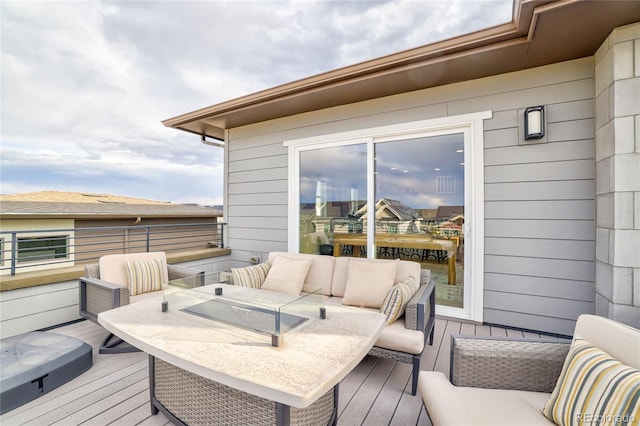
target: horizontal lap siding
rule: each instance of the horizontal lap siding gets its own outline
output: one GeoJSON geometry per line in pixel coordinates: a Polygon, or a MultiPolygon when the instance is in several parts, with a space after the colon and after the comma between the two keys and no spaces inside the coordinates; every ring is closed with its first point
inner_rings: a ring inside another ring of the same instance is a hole
{"type": "Polygon", "coordinates": [[[519,145],[517,111],[502,111],[495,114],[496,124],[488,119],[485,134],[485,244],[484,321],[568,335],[573,333],[576,317],[582,313],[594,313],[595,244],[595,154],[594,111],[592,95],[592,79],[581,79],[539,87],[534,99],[524,101],[524,106],[542,104],[547,107],[547,143],[519,145]],[[550,91],[549,100],[543,98],[550,91]]]}
{"type": "Polygon", "coordinates": [[[594,189],[595,163],[593,80],[593,59],[587,58],[570,62],[373,100],[231,129],[229,133],[227,190],[228,196],[228,238],[235,264],[246,264],[251,253],[287,249],[288,212],[287,207],[287,151],[282,143],[287,140],[404,122],[492,110],[493,118],[485,121],[484,135],[485,187],[485,236],[484,321],[562,334],[571,334],[576,316],[583,312],[593,312],[594,275],[595,217],[594,189]],[[547,109],[547,143],[519,145],[518,110],[533,105],[545,105],[547,109]]]}
{"type": "Polygon", "coordinates": [[[228,152],[227,179],[227,239],[229,247],[232,248],[231,266],[245,266],[251,256],[277,250],[287,252],[287,218],[288,214],[287,209],[287,152],[280,140],[273,141],[263,138],[256,138],[232,143],[228,152]]]}

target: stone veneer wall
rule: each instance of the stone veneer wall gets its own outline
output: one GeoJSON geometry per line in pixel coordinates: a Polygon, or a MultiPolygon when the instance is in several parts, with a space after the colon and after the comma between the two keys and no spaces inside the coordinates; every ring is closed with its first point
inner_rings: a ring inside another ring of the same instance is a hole
{"type": "Polygon", "coordinates": [[[596,293],[595,308],[596,314],[640,328],[640,22],[615,29],[595,54],[596,134],[596,200],[597,204],[596,225],[596,293]]]}

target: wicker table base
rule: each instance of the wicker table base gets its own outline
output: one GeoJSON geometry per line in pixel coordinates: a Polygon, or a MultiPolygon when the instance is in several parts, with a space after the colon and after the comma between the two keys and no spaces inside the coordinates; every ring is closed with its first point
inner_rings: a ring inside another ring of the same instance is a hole
{"type": "Polygon", "coordinates": [[[246,393],[189,372],[149,355],[151,406],[152,415],[162,411],[174,424],[203,425],[309,425],[336,425],[337,417],[338,385],[321,397],[307,408],[296,408],[246,393]]]}

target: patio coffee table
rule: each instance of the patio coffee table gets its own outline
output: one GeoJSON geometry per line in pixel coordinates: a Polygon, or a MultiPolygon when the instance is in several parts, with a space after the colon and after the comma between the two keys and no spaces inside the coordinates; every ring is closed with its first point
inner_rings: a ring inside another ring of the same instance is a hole
{"type": "Polygon", "coordinates": [[[378,312],[345,306],[324,306],[322,293],[305,294],[301,297],[225,284],[214,284],[191,289],[169,287],[164,295],[101,313],[97,319],[107,330],[149,354],[151,404],[154,415],[159,409],[175,423],[201,424],[336,424],[339,382],[366,356],[384,327],[386,317],[378,312]],[[242,321],[229,320],[229,312],[233,310],[242,321]],[[325,310],[326,319],[320,318],[320,306],[325,310]],[[166,313],[162,311],[163,302],[167,302],[166,313]],[[279,330],[276,323],[280,317],[279,330]]]}

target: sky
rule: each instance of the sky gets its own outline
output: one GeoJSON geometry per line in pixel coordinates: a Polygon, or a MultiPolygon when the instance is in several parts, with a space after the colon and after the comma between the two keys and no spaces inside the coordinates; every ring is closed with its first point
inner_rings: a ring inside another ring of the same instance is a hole
{"type": "Polygon", "coordinates": [[[48,190],[110,194],[178,203],[223,204],[223,149],[201,144],[197,135],[162,126],[161,120],[320,73],[511,21],[512,0],[270,1],[0,1],[0,194],[9,194],[48,190]]]}

